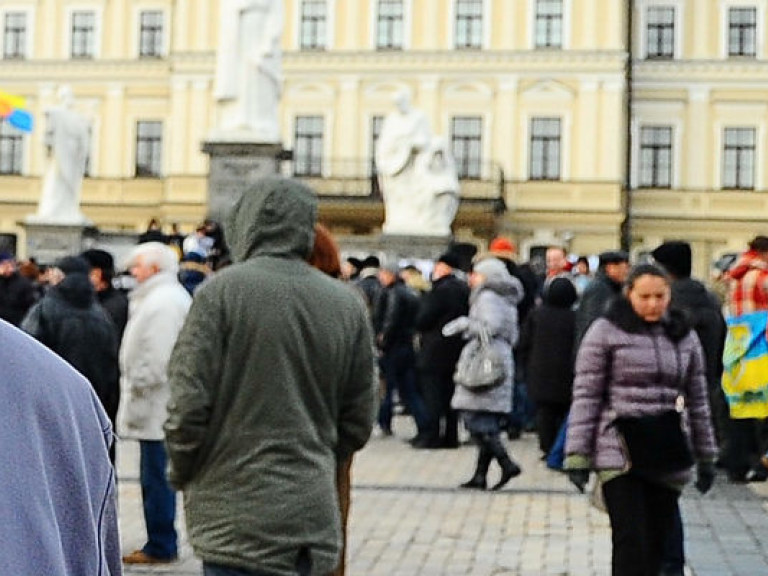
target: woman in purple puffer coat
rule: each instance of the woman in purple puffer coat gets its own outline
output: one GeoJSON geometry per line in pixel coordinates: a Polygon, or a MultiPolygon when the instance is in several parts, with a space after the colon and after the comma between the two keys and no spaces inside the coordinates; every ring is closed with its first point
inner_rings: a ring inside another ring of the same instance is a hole
{"type": "Polygon", "coordinates": [[[698,464],[697,489],[707,492],[713,483],[716,451],[708,401],[704,359],[699,341],[681,312],[669,309],[671,281],[659,267],[645,264],[635,267],[628,277],[622,298],[615,299],[604,316],[593,323],[584,338],[577,355],[574,394],[566,443],[566,469],[572,482],[582,491],[591,469],[596,471],[603,484],[602,488],[612,528],[613,552],[613,574],[623,576],[658,576],[665,542],[674,526],[678,498],[683,487],[691,478],[691,469],[649,477],[632,471],[613,421],[618,416],[632,417],[658,414],[673,408],[681,388],[686,400],[684,427],[698,464]]]}

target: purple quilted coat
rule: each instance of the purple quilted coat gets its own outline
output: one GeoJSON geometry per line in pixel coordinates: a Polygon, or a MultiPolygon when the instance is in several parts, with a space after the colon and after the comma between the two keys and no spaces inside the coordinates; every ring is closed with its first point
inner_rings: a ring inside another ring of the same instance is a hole
{"type": "MultiPolygon", "coordinates": [[[[708,401],[705,368],[701,346],[695,332],[686,329],[675,337],[671,337],[663,322],[648,324],[637,318],[626,300],[621,298],[616,300],[608,317],[596,320],[586,334],[577,355],[573,397],[566,443],[566,454],[587,456],[593,470],[625,470],[626,462],[613,420],[617,416],[634,416],[658,414],[673,407],[680,388],[684,391],[687,403],[683,422],[697,461],[712,461],[717,455],[708,401]]],[[[660,481],[675,485],[683,485],[690,480],[690,469],[661,477],[660,481]]]]}

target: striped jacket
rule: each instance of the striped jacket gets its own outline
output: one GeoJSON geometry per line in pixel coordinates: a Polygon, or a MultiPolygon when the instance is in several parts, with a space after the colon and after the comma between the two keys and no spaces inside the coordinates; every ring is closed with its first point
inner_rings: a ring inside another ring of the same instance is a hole
{"type": "Polygon", "coordinates": [[[768,310],[768,262],[764,261],[755,251],[746,251],[734,265],[728,274],[730,280],[729,287],[728,316],[737,316],[761,310],[768,310]]]}

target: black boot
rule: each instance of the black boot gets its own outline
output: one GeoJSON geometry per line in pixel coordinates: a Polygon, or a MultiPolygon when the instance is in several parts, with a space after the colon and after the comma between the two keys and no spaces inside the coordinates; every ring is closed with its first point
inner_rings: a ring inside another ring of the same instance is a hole
{"type": "Polygon", "coordinates": [[[487,483],[486,478],[489,467],[493,457],[490,451],[485,443],[480,443],[479,447],[475,472],[472,478],[468,481],[460,485],[461,488],[484,490],[487,488],[487,483]]]}
{"type": "Polygon", "coordinates": [[[498,482],[491,487],[491,491],[496,491],[501,489],[505,485],[513,478],[517,476],[521,473],[520,467],[514,462],[510,458],[499,436],[496,435],[491,437],[487,440],[487,444],[491,452],[493,458],[497,460],[502,470],[501,476],[498,482]]]}

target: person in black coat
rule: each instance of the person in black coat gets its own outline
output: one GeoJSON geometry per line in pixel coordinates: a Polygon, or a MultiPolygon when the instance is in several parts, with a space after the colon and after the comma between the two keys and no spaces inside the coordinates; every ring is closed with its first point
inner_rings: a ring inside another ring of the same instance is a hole
{"type": "Polygon", "coordinates": [[[442,335],[442,329],[449,321],[468,314],[470,289],[466,281],[458,278],[453,272],[459,268],[460,261],[455,254],[448,252],[438,258],[432,276],[432,289],[421,297],[419,311],[416,318],[415,328],[421,334],[421,345],[417,359],[421,388],[424,397],[426,412],[425,436],[413,445],[417,448],[458,448],[458,420],[456,412],[450,406],[455,387],[453,373],[464,343],[460,334],[448,337],[442,335]]]}
{"type": "Polygon", "coordinates": [[[95,291],[88,277],[90,267],[84,259],[79,257],[65,257],[54,264],[64,277],[50,288],[44,297],[31,308],[21,324],[21,328],[60,356],[89,380],[113,425],[117,414],[119,399],[119,383],[118,342],[116,328],[107,314],[97,301],[95,291]]]}
{"type": "Polygon", "coordinates": [[[32,282],[19,273],[17,263],[14,257],[6,252],[0,252],[0,318],[14,325],[18,326],[29,309],[36,301],[35,288],[32,282]]]}
{"type": "Polygon", "coordinates": [[[114,259],[109,252],[99,249],[89,249],[79,255],[90,264],[90,279],[96,291],[97,299],[112,320],[117,330],[118,345],[121,341],[128,318],[128,298],[125,292],[114,287],[113,280],[115,274],[114,259]]]}
{"type": "Polygon", "coordinates": [[[574,378],[573,351],[575,336],[575,313],[572,307],[578,297],[573,283],[567,278],[559,277],[553,279],[544,291],[542,304],[531,312],[523,325],[518,346],[519,357],[526,367],[528,393],[537,405],[536,422],[540,448],[544,455],[548,454],[556,438],[558,431],[569,411],[574,378]]]}

